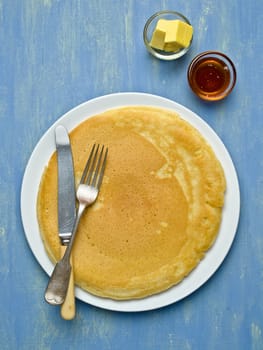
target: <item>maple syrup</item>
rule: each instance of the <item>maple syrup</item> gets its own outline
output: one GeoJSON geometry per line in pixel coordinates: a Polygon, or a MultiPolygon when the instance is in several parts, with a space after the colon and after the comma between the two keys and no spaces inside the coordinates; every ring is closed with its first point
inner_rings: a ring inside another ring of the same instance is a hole
{"type": "Polygon", "coordinates": [[[234,87],[236,78],[236,74],[234,66],[232,62],[223,54],[218,53],[214,52],[207,52],[197,56],[191,63],[188,70],[188,80],[191,87],[194,92],[201,98],[207,100],[218,100],[223,98],[227,96],[234,87]]]}

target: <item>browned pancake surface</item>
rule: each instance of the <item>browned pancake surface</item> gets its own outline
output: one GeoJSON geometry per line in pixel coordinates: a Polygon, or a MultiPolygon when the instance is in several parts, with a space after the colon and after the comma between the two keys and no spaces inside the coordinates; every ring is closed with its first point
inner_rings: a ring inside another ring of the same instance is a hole
{"type": "MultiPolygon", "coordinates": [[[[88,291],[97,295],[118,299],[139,298],[162,291],[179,282],[197,265],[212,244],[218,233],[224,199],[225,181],[222,169],[212,150],[197,130],[173,112],[162,109],[138,106],[114,109],[88,119],[73,130],[70,135],[77,183],[79,180],[85,163],[93,143],[100,143],[110,147],[104,179],[99,196],[95,204],[86,211],[81,221],[73,248],[74,270],[76,283],[88,291]]],[[[49,255],[54,261],[58,259],[60,250],[57,232],[57,173],[56,154],[53,154],[43,175],[38,197],[38,216],[40,228],[44,243],[49,255]]]]}

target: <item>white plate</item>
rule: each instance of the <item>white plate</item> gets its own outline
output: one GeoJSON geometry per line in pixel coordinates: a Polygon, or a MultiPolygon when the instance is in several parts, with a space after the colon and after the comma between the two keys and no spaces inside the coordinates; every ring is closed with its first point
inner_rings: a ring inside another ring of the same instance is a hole
{"type": "Polygon", "coordinates": [[[76,288],[76,297],[85,302],[101,308],[118,311],[142,311],[156,309],[178,301],[195,291],[212,276],[223,261],[229,250],[233,241],[236,231],[239,218],[240,202],[240,197],[238,181],[235,169],[230,156],[223,143],[215,133],[203,120],[190,110],[170,100],[154,95],[139,93],[118,93],[100,97],[81,104],[64,115],[52,125],[39,141],[30,158],[25,171],[22,185],[21,198],[21,212],[24,229],[30,248],[43,269],[50,275],[53,270],[53,266],[46,253],[40,235],[36,213],[37,195],[40,181],[44,168],[55,149],[54,136],[54,129],[58,124],[62,124],[70,130],[89,117],[109,109],[130,105],[145,105],[161,107],[173,110],[179,113],[181,117],[197,128],[210,144],[221,163],[224,169],[227,183],[227,189],[220,232],[216,241],[199,265],[179,284],[162,293],[142,299],[127,301],[116,301],[91,295],[80,288],[76,288]]]}

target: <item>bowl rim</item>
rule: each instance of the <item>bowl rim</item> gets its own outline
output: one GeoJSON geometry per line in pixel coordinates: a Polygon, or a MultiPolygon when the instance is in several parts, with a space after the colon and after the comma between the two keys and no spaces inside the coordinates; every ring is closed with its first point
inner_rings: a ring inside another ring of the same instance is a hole
{"type": "Polygon", "coordinates": [[[194,93],[203,100],[210,101],[222,100],[223,99],[229,95],[233,89],[236,83],[237,78],[237,74],[235,66],[232,60],[224,53],[219,51],[213,50],[208,50],[203,52],[202,52],[195,56],[190,63],[188,67],[187,74],[188,81],[189,85],[194,93]],[[210,57],[217,56],[223,58],[225,63],[227,64],[230,71],[230,74],[232,78],[229,84],[223,93],[210,97],[205,94],[202,93],[201,89],[198,95],[192,87],[192,74],[191,74],[194,68],[194,67],[199,60],[205,57],[205,56],[210,57]]]}

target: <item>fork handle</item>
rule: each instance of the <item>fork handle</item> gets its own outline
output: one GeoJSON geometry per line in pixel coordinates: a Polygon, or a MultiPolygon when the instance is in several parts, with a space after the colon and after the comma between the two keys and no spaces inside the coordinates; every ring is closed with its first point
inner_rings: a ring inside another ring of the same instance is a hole
{"type": "MultiPolygon", "coordinates": [[[[75,316],[75,308],[76,310],[75,302],[75,298],[74,281],[74,277],[72,261],[72,256],[70,259],[71,266],[71,270],[68,288],[65,300],[64,302],[61,306],[60,313],[62,318],[66,320],[72,320],[75,316]]],[[[61,257],[63,257],[67,246],[63,245],[61,245],[61,257]]]]}
{"type": "Polygon", "coordinates": [[[65,250],[63,258],[57,263],[49,280],[49,282],[45,292],[45,299],[49,304],[54,305],[62,305],[66,297],[67,292],[70,278],[71,270],[70,258],[74,240],[76,234],[79,221],[87,205],[80,203],[78,209],[75,219],[74,223],[71,237],[70,241],[65,250]]]}
{"type": "Polygon", "coordinates": [[[69,259],[65,258],[65,254],[64,256],[56,265],[51,276],[47,287],[45,293],[45,299],[49,304],[54,305],[59,305],[63,303],[65,299],[67,293],[68,287],[71,271],[71,267],[69,259]]]}

